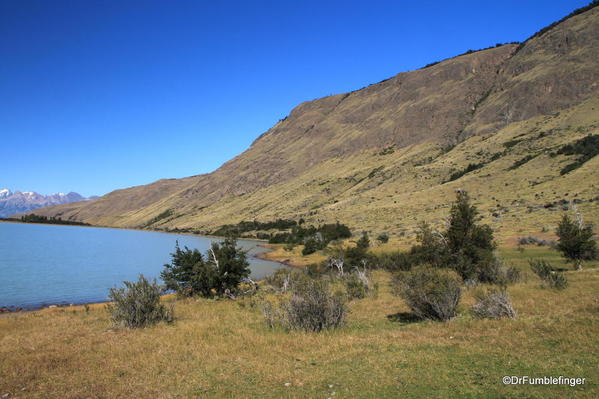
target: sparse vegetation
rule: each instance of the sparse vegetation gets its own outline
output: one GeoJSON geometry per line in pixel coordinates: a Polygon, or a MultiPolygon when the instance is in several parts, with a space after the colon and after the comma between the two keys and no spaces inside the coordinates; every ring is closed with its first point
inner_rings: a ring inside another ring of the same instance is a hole
{"type": "Polygon", "coordinates": [[[137,282],[124,282],[125,287],[121,288],[110,288],[109,299],[113,302],[107,305],[107,309],[112,319],[116,325],[131,328],[135,328],[146,327],[164,321],[169,323],[173,321],[173,308],[167,309],[165,305],[160,302],[161,287],[154,282],[151,283],[141,274],[137,282]]]}
{"type": "Polygon", "coordinates": [[[566,277],[563,274],[556,271],[554,269],[549,263],[542,259],[530,259],[529,262],[531,269],[544,283],[547,287],[554,289],[561,290],[566,288],[568,284],[566,277]]]}
{"type": "Polygon", "coordinates": [[[294,289],[290,298],[284,300],[279,304],[265,303],[262,308],[266,323],[270,327],[280,326],[288,330],[296,330],[310,332],[318,332],[329,329],[340,328],[345,322],[348,309],[343,296],[338,294],[332,294],[329,284],[326,280],[307,280],[302,284],[298,284],[294,289]]]}
{"type": "Polygon", "coordinates": [[[510,170],[514,170],[525,164],[531,160],[537,157],[537,155],[530,154],[514,162],[514,164],[507,169],[510,170]]]}
{"type": "Polygon", "coordinates": [[[464,169],[460,170],[457,171],[451,174],[449,178],[444,182],[447,183],[456,180],[469,173],[473,171],[481,168],[485,166],[485,163],[469,163],[464,169]]]}
{"type": "Polygon", "coordinates": [[[32,213],[30,214],[24,215],[19,218],[0,218],[0,221],[10,221],[26,223],[52,224],[66,225],[85,226],[91,226],[91,224],[87,223],[70,220],[64,220],[60,217],[49,217],[36,214],[32,213]]]}
{"type": "Polygon", "coordinates": [[[156,223],[173,215],[174,211],[172,209],[168,209],[163,212],[159,214],[145,223],[144,227],[148,227],[156,223]]]}
{"type": "Polygon", "coordinates": [[[599,135],[589,135],[573,143],[565,145],[558,150],[556,154],[569,155],[579,155],[578,159],[574,162],[564,167],[559,173],[563,175],[579,168],[588,161],[599,154],[599,135]]]}
{"type": "Polygon", "coordinates": [[[483,291],[474,296],[477,301],[472,307],[471,312],[475,318],[480,318],[496,319],[505,318],[516,318],[516,313],[513,308],[509,294],[504,290],[492,290],[490,291],[483,291]]]}

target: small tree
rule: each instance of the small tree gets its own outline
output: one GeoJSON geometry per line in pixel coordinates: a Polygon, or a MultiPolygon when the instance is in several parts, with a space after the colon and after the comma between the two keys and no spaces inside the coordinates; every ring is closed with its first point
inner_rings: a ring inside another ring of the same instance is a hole
{"type": "Polygon", "coordinates": [[[367,232],[363,231],[362,236],[360,238],[357,242],[357,248],[358,248],[365,251],[370,247],[370,241],[367,232]]]}
{"type": "Polygon", "coordinates": [[[167,309],[160,301],[161,288],[157,285],[155,281],[151,283],[141,274],[137,282],[124,282],[125,288],[110,288],[109,298],[113,303],[107,305],[107,309],[116,324],[131,328],[145,327],[163,321],[172,322],[173,318],[173,313],[172,309],[167,309]]]}
{"type": "Polygon", "coordinates": [[[449,227],[445,235],[448,248],[451,255],[451,262],[455,270],[465,279],[477,279],[482,282],[494,283],[495,259],[493,252],[496,246],[494,242],[492,229],[487,225],[476,225],[476,217],[478,213],[475,206],[470,204],[469,195],[461,189],[457,194],[457,198],[451,209],[449,227]]]}
{"type": "Polygon", "coordinates": [[[593,238],[593,231],[591,225],[585,225],[577,212],[577,220],[573,221],[567,214],[563,216],[558,226],[556,233],[559,238],[557,248],[567,260],[575,263],[575,270],[582,270],[582,261],[595,259],[597,256],[597,247],[596,242],[593,238]]]}

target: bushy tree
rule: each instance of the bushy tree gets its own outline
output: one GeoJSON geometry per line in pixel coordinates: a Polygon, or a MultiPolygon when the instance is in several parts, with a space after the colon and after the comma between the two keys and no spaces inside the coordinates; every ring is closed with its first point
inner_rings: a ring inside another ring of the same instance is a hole
{"type": "Polygon", "coordinates": [[[419,225],[419,230],[416,237],[418,244],[411,248],[410,253],[411,261],[420,264],[429,264],[435,267],[444,267],[448,266],[449,249],[446,241],[443,235],[434,231],[425,221],[419,225]]]}
{"type": "Polygon", "coordinates": [[[496,246],[493,239],[493,232],[489,226],[476,224],[476,217],[478,213],[475,206],[470,204],[469,195],[461,189],[457,194],[457,198],[450,211],[449,227],[446,233],[447,246],[449,250],[453,267],[464,279],[477,279],[482,282],[492,283],[495,275],[496,264],[493,252],[496,246]]]}
{"type": "Polygon", "coordinates": [[[222,294],[237,287],[241,281],[250,275],[249,263],[245,251],[237,247],[235,238],[227,238],[221,242],[213,242],[210,249],[203,255],[196,249],[185,248],[181,249],[177,243],[175,250],[171,255],[171,264],[165,264],[161,276],[168,289],[172,289],[181,295],[199,295],[207,297],[222,294]]]}
{"type": "Polygon", "coordinates": [[[568,261],[574,262],[577,270],[582,269],[582,260],[591,260],[597,258],[597,246],[596,242],[593,238],[593,231],[591,225],[584,225],[578,214],[577,221],[573,221],[567,214],[562,217],[556,232],[559,238],[557,248],[568,261]]]}

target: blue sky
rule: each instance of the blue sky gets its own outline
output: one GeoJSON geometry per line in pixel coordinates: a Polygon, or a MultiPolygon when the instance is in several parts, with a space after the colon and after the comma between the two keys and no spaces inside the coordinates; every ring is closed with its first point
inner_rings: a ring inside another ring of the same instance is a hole
{"type": "Polygon", "coordinates": [[[84,195],[104,194],[115,189],[149,183],[160,178],[184,177],[211,171],[247,148],[252,141],[301,102],[331,94],[349,91],[463,52],[495,45],[499,42],[521,41],[589,1],[399,1],[234,1],[26,0],[22,1],[0,0],[0,144],[1,148],[0,187],[45,193],[76,191],[84,195]]]}

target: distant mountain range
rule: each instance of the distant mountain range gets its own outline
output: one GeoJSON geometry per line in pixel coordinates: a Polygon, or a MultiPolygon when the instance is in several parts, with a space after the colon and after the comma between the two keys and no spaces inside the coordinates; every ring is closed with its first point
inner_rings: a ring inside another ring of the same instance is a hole
{"type": "Polygon", "coordinates": [[[25,213],[40,208],[48,206],[65,204],[82,201],[85,201],[97,198],[95,197],[86,198],[75,192],[69,192],[68,194],[60,193],[49,195],[43,195],[35,192],[29,191],[22,192],[18,191],[13,192],[8,189],[0,189],[0,217],[8,217],[16,214],[25,213]]]}

